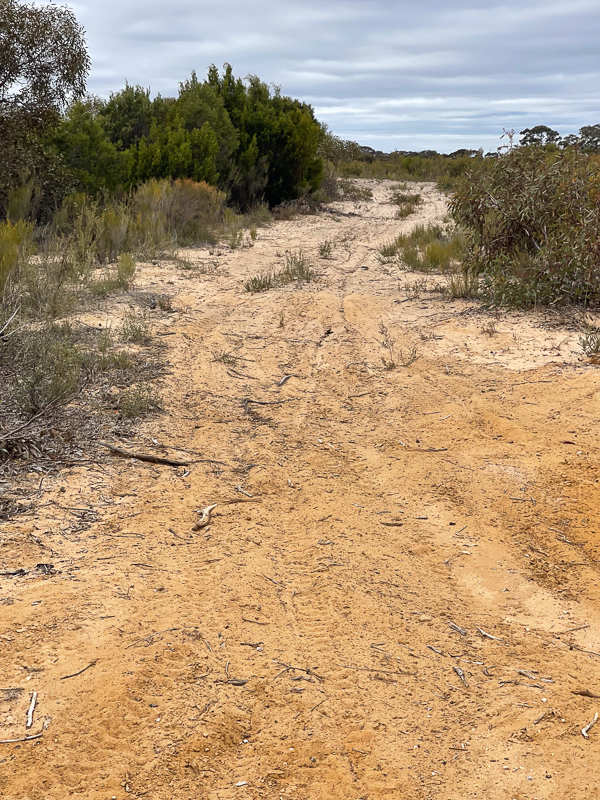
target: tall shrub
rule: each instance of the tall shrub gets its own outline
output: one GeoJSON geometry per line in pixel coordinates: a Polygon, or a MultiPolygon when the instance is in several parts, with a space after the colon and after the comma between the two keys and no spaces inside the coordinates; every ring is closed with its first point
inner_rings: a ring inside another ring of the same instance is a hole
{"type": "Polygon", "coordinates": [[[511,149],[493,159],[486,159],[484,168],[470,171],[460,178],[450,205],[455,221],[466,229],[469,238],[465,269],[473,275],[480,275],[483,287],[495,302],[523,305],[569,303],[600,304],[600,163],[597,157],[572,148],[554,152],[536,145],[511,149]]]}

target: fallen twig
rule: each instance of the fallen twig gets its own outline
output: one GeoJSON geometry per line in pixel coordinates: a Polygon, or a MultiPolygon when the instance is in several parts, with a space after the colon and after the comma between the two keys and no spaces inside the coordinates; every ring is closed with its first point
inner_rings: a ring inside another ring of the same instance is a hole
{"type": "Polygon", "coordinates": [[[261,622],[254,620],[250,620],[242,617],[242,621],[249,623],[256,624],[262,626],[266,626],[270,624],[267,622],[261,622]]]}
{"type": "Polygon", "coordinates": [[[201,515],[200,519],[192,529],[194,531],[196,531],[207,527],[211,520],[212,511],[217,507],[217,504],[212,504],[202,509],[200,513],[201,515]]]}
{"type": "Polygon", "coordinates": [[[467,634],[467,630],[461,628],[453,622],[449,622],[449,627],[453,630],[457,632],[462,636],[464,636],[467,634]]]}
{"type": "Polygon", "coordinates": [[[262,401],[246,398],[245,397],[242,401],[243,404],[252,403],[250,404],[267,405],[275,405],[290,402],[293,400],[297,400],[299,398],[290,398],[282,400],[274,401],[262,401]]]}
{"type": "Polygon", "coordinates": [[[274,660],[274,663],[285,668],[275,677],[277,677],[285,672],[292,671],[299,671],[316,678],[320,681],[326,680],[323,676],[321,676],[316,673],[310,668],[302,668],[286,664],[277,660],[274,660]]]}
{"type": "Polygon", "coordinates": [[[0,744],[24,742],[38,739],[43,736],[43,732],[39,733],[34,735],[29,735],[22,738],[13,739],[7,740],[0,740],[0,744]]]}
{"type": "Polygon", "coordinates": [[[60,679],[62,680],[75,677],[81,674],[87,670],[92,667],[97,663],[98,659],[96,659],[85,667],[75,673],[63,676],[60,679]]]}
{"type": "Polygon", "coordinates": [[[592,693],[592,692],[586,689],[579,690],[572,690],[572,694],[585,697],[596,699],[600,699],[600,695],[592,693]]]}
{"type": "Polygon", "coordinates": [[[180,461],[153,455],[135,452],[130,452],[106,443],[100,441],[100,444],[110,450],[113,454],[128,458],[131,458],[150,463],[160,464],[172,466],[189,466],[191,462],[189,461],[180,461]]]}
{"type": "Polygon", "coordinates": [[[485,631],[481,628],[477,626],[477,631],[479,632],[481,636],[488,638],[492,640],[502,641],[501,639],[490,634],[485,631]]]}
{"type": "Polygon", "coordinates": [[[594,717],[592,721],[587,725],[583,728],[581,730],[582,736],[583,734],[584,738],[589,739],[588,733],[598,720],[599,716],[598,712],[596,712],[594,717]]]}
{"type": "Polygon", "coordinates": [[[469,685],[467,681],[464,673],[462,669],[458,668],[460,667],[453,666],[453,670],[458,676],[466,687],[468,688],[469,685]]]}
{"type": "Polygon", "coordinates": [[[26,729],[31,728],[33,723],[33,716],[38,695],[38,691],[33,691],[31,701],[28,711],[27,716],[26,729]]]}
{"type": "Polygon", "coordinates": [[[294,374],[290,374],[285,376],[276,384],[279,386],[281,386],[285,384],[291,377],[299,378],[300,376],[294,374]]]}

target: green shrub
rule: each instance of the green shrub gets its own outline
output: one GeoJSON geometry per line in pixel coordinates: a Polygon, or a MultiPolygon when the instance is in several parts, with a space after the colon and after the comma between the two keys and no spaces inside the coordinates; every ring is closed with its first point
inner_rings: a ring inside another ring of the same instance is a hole
{"type": "Polygon", "coordinates": [[[14,343],[11,350],[20,365],[15,379],[13,396],[20,411],[29,415],[37,413],[52,403],[67,400],[77,392],[82,380],[82,354],[73,339],[69,325],[50,325],[32,329],[23,333],[14,343]]]}
{"type": "Polygon", "coordinates": [[[595,356],[600,355],[600,332],[598,329],[589,327],[586,331],[584,335],[579,338],[579,343],[582,349],[587,356],[595,356]]]}
{"type": "Polygon", "coordinates": [[[9,220],[0,223],[0,299],[10,274],[16,268],[21,256],[31,251],[33,239],[33,224],[20,220],[13,222],[9,220]]]}
{"type": "Polygon", "coordinates": [[[133,256],[129,253],[121,253],[118,258],[116,265],[112,265],[106,269],[103,277],[99,280],[95,281],[91,281],[90,286],[92,293],[98,296],[105,297],[110,294],[119,291],[126,291],[131,287],[136,269],[136,264],[133,256]]]}
{"type": "Polygon", "coordinates": [[[453,217],[468,233],[464,268],[469,274],[480,277],[480,289],[493,303],[520,306],[542,304],[579,303],[590,305],[600,305],[600,164],[598,158],[569,147],[562,151],[531,146],[510,149],[487,164],[487,168],[469,172],[460,179],[450,204],[453,217]]]}

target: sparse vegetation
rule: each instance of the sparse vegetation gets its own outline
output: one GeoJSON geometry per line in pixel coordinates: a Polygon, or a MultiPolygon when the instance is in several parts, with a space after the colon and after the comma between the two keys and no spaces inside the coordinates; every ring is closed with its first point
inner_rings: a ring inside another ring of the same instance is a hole
{"type": "Polygon", "coordinates": [[[213,358],[213,362],[221,363],[230,366],[234,367],[238,364],[238,359],[232,351],[220,350],[213,350],[212,353],[213,358]]]}
{"type": "Polygon", "coordinates": [[[379,327],[379,332],[383,338],[380,343],[387,353],[387,357],[382,356],[381,360],[385,370],[389,371],[395,369],[398,365],[396,360],[395,349],[396,340],[390,333],[386,325],[381,321],[379,327]]]}
{"type": "Polygon", "coordinates": [[[403,189],[397,188],[393,190],[390,202],[398,207],[396,214],[396,217],[401,219],[409,216],[415,212],[418,206],[422,204],[422,196],[418,193],[406,193],[403,189]]]}
{"type": "Polygon", "coordinates": [[[277,272],[269,271],[254,276],[244,283],[244,287],[247,292],[256,293],[267,291],[272,288],[285,286],[296,281],[303,282],[310,282],[318,279],[318,275],[309,264],[301,248],[298,252],[286,251],[284,255],[285,262],[283,268],[277,272]]]}
{"type": "Polygon", "coordinates": [[[148,317],[146,310],[138,311],[131,308],[126,312],[124,319],[121,334],[123,341],[139,345],[144,345],[148,343],[150,339],[150,329],[148,317]]]}
{"type": "Polygon", "coordinates": [[[330,239],[325,239],[323,242],[319,243],[318,249],[319,251],[319,255],[323,258],[327,259],[331,258],[333,250],[333,245],[330,239]]]}
{"type": "Polygon", "coordinates": [[[121,415],[124,419],[136,419],[147,414],[161,410],[161,396],[157,389],[153,385],[147,384],[146,385],[134,386],[125,390],[120,397],[119,408],[121,415]]]}

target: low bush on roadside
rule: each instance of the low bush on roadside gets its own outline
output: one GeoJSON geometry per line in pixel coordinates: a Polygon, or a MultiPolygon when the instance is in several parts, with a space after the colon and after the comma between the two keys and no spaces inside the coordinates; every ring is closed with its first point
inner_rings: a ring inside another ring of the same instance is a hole
{"type": "Polygon", "coordinates": [[[600,162],[598,157],[570,147],[563,150],[549,149],[538,146],[510,147],[508,151],[489,161],[485,169],[468,171],[458,182],[450,204],[454,219],[467,233],[464,261],[465,274],[479,278],[480,293],[493,303],[520,307],[574,303],[595,306],[600,305],[600,162]]]}

